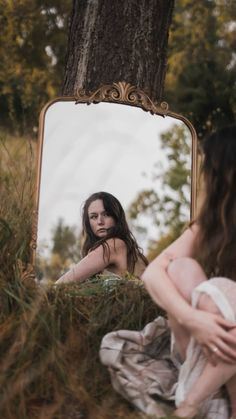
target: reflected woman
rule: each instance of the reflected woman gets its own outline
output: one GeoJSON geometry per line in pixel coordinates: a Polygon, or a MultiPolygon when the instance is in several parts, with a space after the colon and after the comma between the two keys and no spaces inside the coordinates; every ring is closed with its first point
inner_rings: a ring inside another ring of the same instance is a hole
{"type": "Polygon", "coordinates": [[[83,225],[82,238],[83,238],[82,253],[83,259],[70,270],[56,281],[56,284],[78,281],[84,281],[89,278],[106,270],[116,275],[121,276],[128,272],[136,277],[140,277],[147,266],[148,262],[138,245],[128,226],[123,208],[118,200],[112,194],[105,192],[99,192],[91,195],[84,203],[82,221],[83,225]]]}

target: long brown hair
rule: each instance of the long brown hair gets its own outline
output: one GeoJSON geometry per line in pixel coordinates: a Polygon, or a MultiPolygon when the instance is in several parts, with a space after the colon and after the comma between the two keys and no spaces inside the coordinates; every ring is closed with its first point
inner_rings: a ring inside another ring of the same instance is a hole
{"type": "Polygon", "coordinates": [[[109,248],[106,241],[110,238],[119,238],[123,240],[127,247],[127,264],[129,273],[134,273],[135,265],[138,259],[141,258],[147,266],[148,262],[143,254],[128,226],[123,208],[117,198],[115,198],[112,194],[105,192],[98,192],[93,194],[85,201],[83,209],[82,222],[83,227],[82,234],[83,241],[82,248],[82,257],[86,256],[90,251],[101,245],[103,246],[104,254],[109,257],[109,248]],[[91,203],[96,200],[102,200],[105,210],[115,221],[115,226],[109,229],[109,231],[106,237],[101,239],[94,234],[91,228],[88,213],[88,209],[91,203]]]}
{"type": "Polygon", "coordinates": [[[199,232],[196,242],[195,249],[195,256],[201,264],[209,276],[217,275],[220,276],[226,276],[232,279],[236,280],[236,125],[223,128],[207,137],[203,141],[202,146],[204,155],[203,166],[203,170],[205,185],[205,195],[203,204],[198,218],[199,232]]]}

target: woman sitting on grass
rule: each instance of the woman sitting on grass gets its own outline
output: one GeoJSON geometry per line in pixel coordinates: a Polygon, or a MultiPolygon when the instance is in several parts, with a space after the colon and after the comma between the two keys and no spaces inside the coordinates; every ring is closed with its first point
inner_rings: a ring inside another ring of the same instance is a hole
{"type": "Polygon", "coordinates": [[[91,195],[86,201],[84,205],[82,218],[83,228],[82,234],[83,240],[82,253],[83,259],[70,270],[56,281],[56,284],[67,283],[74,281],[83,281],[97,274],[102,273],[105,269],[115,274],[120,276],[128,272],[136,277],[140,277],[148,263],[137,243],[128,226],[123,208],[120,203],[112,194],[105,192],[99,192],[91,195]]]}
{"type": "Polygon", "coordinates": [[[194,418],[208,400],[211,400],[218,390],[225,384],[230,400],[231,418],[236,419],[236,234],[236,125],[222,129],[208,137],[203,143],[204,158],[203,169],[205,184],[205,196],[199,217],[180,237],[157,257],[147,268],[142,277],[148,291],[155,302],[167,311],[172,332],[175,338],[176,347],[182,359],[183,364],[180,369],[176,395],[176,403],[178,407],[174,414],[181,418],[194,418]]]}

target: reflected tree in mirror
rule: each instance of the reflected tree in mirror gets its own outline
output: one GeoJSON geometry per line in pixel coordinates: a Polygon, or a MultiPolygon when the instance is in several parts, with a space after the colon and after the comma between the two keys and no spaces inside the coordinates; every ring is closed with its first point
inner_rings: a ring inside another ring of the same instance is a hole
{"type": "MultiPolygon", "coordinates": [[[[40,256],[40,247],[36,261],[37,277],[40,281],[45,278],[49,280],[55,281],[61,274],[63,272],[69,269],[69,268],[73,263],[77,263],[81,258],[81,233],[78,228],[78,226],[66,225],[63,218],[59,218],[59,219],[56,225],[52,227],[51,232],[51,240],[50,250],[45,254],[40,256]]],[[[45,246],[48,248],[48,242],[45,246]]]]}
{"type": "Polygon", "coordinates": [[[143,217],[146,217],[154,232],[154,237],[149,240],[147,248],[147,255],[150,261],[160,253],[163,249],[180,235],[184,227],[189,221],[190,207],[191,173],[191,144],[189,140],[189,133],[186,126],[173,125],[171,129],[165,132],[160,135],[161,148],[165,157],[169,164],[164,166],[163,161],[154,164],[151,175],[153,182],[154,188],[147,190],[143,190],[138,193],[136,198],[129,207],[129,215],[136,235],[147,235],[147,228],[141,227],[143,217]],[[154,182],[160,180],[161,187],[157,191],[154,182]]]}

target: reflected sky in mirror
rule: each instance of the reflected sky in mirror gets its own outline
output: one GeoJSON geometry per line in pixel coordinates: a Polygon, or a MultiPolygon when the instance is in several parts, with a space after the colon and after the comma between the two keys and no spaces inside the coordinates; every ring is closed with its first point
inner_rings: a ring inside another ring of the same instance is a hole
{"type": "MultiPolygon", "coordinates": [[[[53,228],[58,224],[58,220],[62,217],[66,225],[81,227],[81,211],[83,203],[90,194],[101,190],[109,192],[116,196],[126,210],[136,197],[138,191],[153,186],[153,182],[150,175],[154,165],[159,161],[164,169],[169,164],[160,146],[160,134],[170,129],[174,124],[180,125],[184,123],[171,118],[152,115],[139,108],[120,104],[102,103],[89,105],[66,101],[61,101],[53,104],[48,109],[45,116],[44,141],[40,190],[38,236],[38,251],[50,247],[50,240],[53,228]]],[[[155,189],[161,188],[156,179],[155,184],[155,189]]],[[[152,237],[152,228],[150,224],[149,233],[152,237]]],[[[140,244],[145,248],[145,243],[140,244]]]]}

